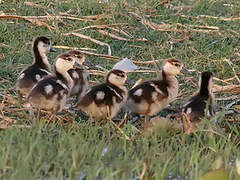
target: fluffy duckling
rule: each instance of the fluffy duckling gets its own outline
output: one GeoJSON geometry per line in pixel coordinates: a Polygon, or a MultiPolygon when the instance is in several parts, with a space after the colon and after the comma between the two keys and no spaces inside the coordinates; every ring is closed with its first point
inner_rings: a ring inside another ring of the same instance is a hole
{"type": "Polygon", "coordinates": [[[161,75],[162,73],[162,79],[161,79],[146,81],[129,90],[128,96],[128,100],[127,105],[130,110],[135,113],[145,115],[145,121],[148,121],[150,116],[156,115],[158,113],[170,103],[175,100],[178,94],[178,89],[179,87],[178,82],[175,76],[179,74],[181,73],[179,72],[187,73],[191,73],[186,69],[184,68],[182,63],[179,61],[175,59],[168,59],[163,63],[162,70],[161,75]]]}
{"type": "Polygon", "coordinates": [[[190,121],[192,122],[196,122],[200,121],[200,118],[204,117],[206,109],[208,110],[207,115],[211,117],[212,116],[215,114],[214,101],[214,96],[212,91],[213,83],[213,76],[212,72],[203,72],[201,75],[199,82],[200,86],[200,89],[198,93],[192,97],[190,99],[184,106],[183,111],[189,118],[190,121]],[[207,105],[208,103],[208,108],[206,107],[207,105]]]}
{"type": "Polygon", "coordinates": [[[66,98],[67,98],[73,85],[73,81],[69,74],[68,75],[68,70],[73,68],[75,61],[69,54],[62,54],[57,57],[55,63],[55,71],[56,75],[52,75],[45,78],[38,82],[33,88],[29,94],[28,99],[31,105],[40,109],[44,109],[53,111],[54,113],[59,112],[62,110],[66,102],[66,98]]]}
{"type": "Polygon", "coordinates": [[[71,96],[77,95],[79,100],[81,99],[81,98],[86,92],[88,88],[88,74],[84,67],[84,65],[87,66],[93,66],[90,62],[86,60],[85,56],[86,55],[76,50],[72,50],[67,53],[68,54],[74,57],[79,64],[83,66],[79,67],[76,67],[78,68],[68,70],[69,75],[70,75],[73,80],[74,85],[73,86],[71,90],[70,95],[71,96]]]}
{"type": "Polygon", "coordinates": [[[33,64],[22,71],[19,76],[16,83],[16,89],[20,99],[20,101],[22,97],[27,97],[28,94],[34,85],[44,77],[51,74],[50,72],[51,68],[49,62],[48,63],[47,53],[50,52],[56,52],[56,50],[50,46],[50,41],[47,37],[41,36],[35,39],[33,43],[33,53],[34,57],[33,64]]]}
{"type": "Polygon", "coordinates": [[[87,93],[87,94],[83,96],[78,105],[79,110],[80,109],[89,115],[91,119],[101,120],[115,117],[119,111],[126,101],[127,97],[127,90],[125,86],[124,85],[127,78],[127,76],[125,72],[120,70],[114,69],[108,73],[105,83],[92,87],[87,93]]]}

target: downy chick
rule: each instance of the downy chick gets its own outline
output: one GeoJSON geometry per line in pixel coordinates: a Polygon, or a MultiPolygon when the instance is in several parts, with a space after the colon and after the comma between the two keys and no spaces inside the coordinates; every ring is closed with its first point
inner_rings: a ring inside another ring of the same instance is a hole
{"type": "Polygon", "coordinates": [[[106,78],[106,82],[102,84],[93,87],[88,91],[86,95],[85,94],[78,104],[78,108],[80,109],[89,115],[91,119],[102,120],[110,118],[111,119],[116,116],[119,111],[126,101],[127,97],[127,90],[125,86],[124,85],[127,78],[126,72],[119,70],[116,69],[109,72],[106,78]]]}
{"type": "Polygon", "coordinates": [[[50,44],[50,40],[47,37],[41,36],[35,39],[33,43],[33,56],[34,54],[33,64],[22,71],[19,76],[16,82],[16,89],[19,96],[20,100],[24,97],[27,97],[28,94],[34,85],[43,78],[48,75],[50,75],[51,68],[49,62],[48,63],[47,53],[50,52],[55,52],[57,51],[53,48],[52,48],[50,44]]]}
{"type": "Polygon", "coordinates": [[[57,57],[55,63],[55,71],[56,75],[53,75],[45,78],[38,82],[33,88],[30,93],[28,97],[28,101],[30,102],[32,106],[42,109],[50,110],[55,113],[60,111],[64,108],[66,101],[66,100],[70,93],[70,91],[73,86],[73,81],[69,74],[68,75],[68,70],[73,68],[75,61],[70,55],[66,54],[62,54],[57,57]]]}
{"type": "Polygon", "coordinates": [[[69,74],[73,80],[74,84],[71,90],[70,95],[71,96],[77,95],[79,101],[81,98],[86,92],[88,88],[88,74],[84,67],[85,66],[93,67],[93,64],[86,60],[85,56],[86,55],[76,50],[72,50],[66,53],[69,54],[69,55],[76,59],[76,60],[81,66],[82,67],[77,67],[74,69],[67,70],[69,74]]]}
{"type": "Polygon", "coordinates": [[[200,86],[200,90],[192,97],[190,99],[184,106],[183,111],[189,118],[191,122],[199,122],[201,118],[205,116],[205,111],[207,110],[206,114],[210,117],[214,115],[215,113],[215,109],[214,96],[212,91],[213,83],[213,76],[212,72],[203,72],[201,75],[199,82],[200,86]],[[208,108],[207,106],[208,104],[208,108]]]}
{"type": "Polygon", "coordinates": [[[127,106],[133,113],[146,115],[145,116],[145,121],[148,121],[150,116],[156,115],[158,113],[170,103],[174,101],[176,98],[178,94],[178,89],[179,87],[178,82],[175,76],[179,74],[181,73],[179,72],[190,73],[183,66],[183,64],[179,61],[175,59],[168,59],[163,63],[162,70],[162,79],[161,79],[146,81],[129,90],[128,97],[127,106]]]}

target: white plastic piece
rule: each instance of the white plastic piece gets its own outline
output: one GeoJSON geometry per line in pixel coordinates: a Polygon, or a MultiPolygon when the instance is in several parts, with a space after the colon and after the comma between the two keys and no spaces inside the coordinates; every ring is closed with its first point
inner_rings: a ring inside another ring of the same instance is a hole
{"type": "Polygon", "coordinates": [[[138,68],[130,59],[126,58],[124,58],[124,59],[118,62],[114,65],[113,69],[118,69],[124,71],[133,71],[138,69],[138,68]]]}

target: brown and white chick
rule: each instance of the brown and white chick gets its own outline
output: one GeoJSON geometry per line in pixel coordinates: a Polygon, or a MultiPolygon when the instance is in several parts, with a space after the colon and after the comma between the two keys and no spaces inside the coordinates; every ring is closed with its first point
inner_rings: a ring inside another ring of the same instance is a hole
{"type": "Polygon", "coordinates": [[[210,117],[214,115],[215,113],[215,108],[214,95],[212,91],[213,83],[213,76],[212,72],[203,72],[201,75],[199,82],[200,86],[200,90],[192,97],[189,100],[184,106],[183,111],[188,117],[189,120],[194,123],[200,121],[200,117],[201,118],[205,116],[205,114],[210,117]],[[208,108],[207,106],[208,104],[208,108]],[[207,113],[206,111],[207,109],[207,113]]]}
{"type": "Polygon", "coordinates": [[[69,54],[69,55],[76,59],[76,60],[81,66],[74,69],[67,70],[72,79],[74,84],[71,90],[70,95],[71,96],[77,95],[79,101],[81,98],[86,92],[88,88],[88,74],[84,67],[85,66],[94,66],[88,61],[87,61],[84,54],[76,50],[72,50],[66,53],[69,54]]]}
{"type": "Polygon", "coordinates": [[[50,44],[50,40],[47,37],[42,36],[35,38],[35,39],[33,43],[33,56],[34,54],[33,64],[22,71],[19,76],[16,82],[16,89],[19,96],[19,98],[27,97],[28,94],[34,85],[44,77],[51,74],[51,69],[50,65],[48,61],[47,54],[49,52],[55,52],[57,51],[53,48],[52,48],[50,44]]]}
{"type": "Polygon", "coordinates": [[[175,76],[181,73],[181,72],[186,73],[184,72],[189,73],[183,66],[183,64],[179,61],[175,59],[168,59],[163,63],[162,70],[161,75],[162,73],[162,79],[161,79],[146,81],[140,84],[129,90],[128,97],[127,106],[133,113],[146,115],[145,116],[145,121],[148,121],[150,116],[156,115],[158,113],[170,103],[174,101],[176,98],[178,94],[178,89],[179,87],[178,82],[175,76]]]}
{"type": "Polygon", "coordinates": [[[55,71],[56,75],[52,75],[45,78],[38,82],[33,88],[29,94],[28,99],[28,100],[33,107],[37,107],[38,109],[42,109],[49,110],[55,113],[60,112],[64,107],[66,103],[66,100],[69,94],[71,89],[73,86],[73,81],[69,74],[68,75],[68,70],[73,68],[75,61],[69,54],[62,54],[57,57],[55,63],[55,71]]]}
{"type": "Polygon", "coordinates": [[[127,76],[125,72],[120,70],[114,69],[109,72],[106,78],[106,82],[102,84],[92,87],[83,97],[78,104],[78,108],[85,112],[85,113],[89,115],[92,120],[98,120],[111,119],[116,116],[119,111],[126,101],[127,97],[127,90],[125,86],[124,85],[127,78],[127,76]]]}

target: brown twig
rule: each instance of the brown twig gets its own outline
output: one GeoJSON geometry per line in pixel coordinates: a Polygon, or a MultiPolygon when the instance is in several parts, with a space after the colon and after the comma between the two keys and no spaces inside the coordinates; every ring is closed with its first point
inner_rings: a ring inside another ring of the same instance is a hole
{"type": "MultiPolygon", "coordinates": [[[[99,14],[97,15],[92,15],[86,16],[82,16],[82,18],[94,20],[96,20],[96,21],[101,19],[108,18],[112,18],[112,15],[104,14],[99,14]]],[[[74,14],[64,13],[60,13],[61,16],[72,17],[78,17],[78,16],[74,14]]]]}
{"type": "Polygon", "coordinates": [[[114,123],[110,117],[110,107],[109,106],[105,107],[107,108],[107,115],[108,113],[107,119],[110,120],[110,121],[118,130],[125,138],[125,139],[130,141],[132,139],[130,139],[128,135],[127,137],[127,135],[119,126],[114,123]]]}
{"type": "Polygon", "coordinates": [[[240,20],[240,17],[232,17],[228,18],[222,17],[218,17],[206,15],[200,15],[195,18],[210,18],[219,20],[224,21],[233,21],[240,20]]]}
{"type": "Polygon", "coordinates": [[[109,44],[102,42],[98,40],[94,39],[89,36],[84,35],[79,33],[72,32],[71,35],[73,35],[83,39],[89,40],[101,46],[106,46],[108,49],[108,55],[111,56],[111,48],[109,44]]]}
{"type": "Polygon", "coordinates": [[[25,1],[24,4],[29,6],[33,6],[39,8],[45,9],[48,8],[39,4],[33,3],[34,2],[25,1]]]}
{"type": "Polygon", "coordinates": [[[181,14],[177,14],[177,16],[180,16],[186,18],[192,18],[196,19],[205,18],[210,18],[219,20],[224,21],[233,21],[240,20],[240,17],[232,17],[228,18],[222,17],[218,17],[206,15],[193,16],[189,16],[181,14]]]}
{"type": "Polygon", "coordinates": [[[214,85],[213,90],[214,93],[219,92],[226,93],[235,94],[239,94],[240,92],[240,85],[228,85],[226,86],[214,85]]]}
{"type": "Polygon", "coordinates": [[[124,124],[126,120],[128,114],[126,113],[125,113],[123,118],[118,125],[119,128],[121,128],[124,124]]]}
{"type": "Polygon", "coordinates": [[[8,48],[12,48],[12,47],[3,43],[0,43],[0,47],[8,48]]]}
{"type": "Polygon", "coordinates": [[[112,14],[97,14],[99,15],[95,15],[83,16],[83,18],[89,19],[97,21],[101,19],[108,19],[112,18],[112,14]]]}
{"type": "Polygon", "coordinates": [[[129,35],[131,34],[119,28],[112,27],[110,26],[105,27],[109,29],[110,29],[121,34],[122,34],[131,39],[132,38],[134,37],[131,35],[129,35]]]}
{"type": "Polygon", "coordinates": [[[73,47],[58,45],[60,46],[53,46],[54,48],[59,49],[73,50],[78,50],[91,51],[98,51],[96,49],[90,48],[83,48],[73,47]]]}
{"type": "Polygon", "coordinates": [[[39,26],[44,26],[46,27],[51,31],[53,28],[44,22],[43,22],[38,19],[33,19],[26,16],[10,15],[0,15],[0,19],[7,19],[5,20],[10,19],[20,19],[25,20],[34,24],[35,24],[39,26]]]}
{"type": "Polygon", "coordinates": [[[125,26],[128,24],[126,23],[115,23],[117,24],[102,25],[92,25],[82,28],[74,30],[63,35],[66,35],[64,36],[70,35],[74,32],[76,32],[88,29],[103,29],[110,28],[116,26],[125,26]]]}
{"type": "Polygon", "coordinates": [[[147,167],[145,162],[143,165],[143,168],[140,176],[140,180],[142,180],[145,174],[147,167]]]}
{"type": "Polygon", "coordinates": [[[216,101],[224,101],[233,100],[239,98],[239,95],[234,95],[232,96],[227,97],[215,98],[216,101]]]}
{"type": "Polygon", "coordinates": [[[233,66],[232,62],[228,59],[225,59],[225,60],[231,68],[234,74],[234,75],[240,85],[240,80],[236,72],[234,67],[233,66]]]}
{"type": "Polygon", "coordinates": [[[194,32],[201,32],[208,33],[216,31],[219,31],[219,28],[215,26],[197,26],[185,24],[181,24],[179,23],[171,25],[169,24],[157,24],[148,20],[143,17],[143,18],[139,15],[138,14],[133,12],[128,12],[133,15],[137,18],[141,20],[141,23],[145,26],[150,28],[156,31],[167,32],[176,32],[185,33],[189,31],[194,32]],[[186,29],[178,29],[177,26],[179,26],[186,29]],[[201,28],[199,29],[192,29],[194,28],[201,28]]]}
{"type": "Polygon", "coordinates": [[[226,84],[231,85],[231,83],[227,82],[229,81],[224,80],[214,77],[213,80],[225,83],[226,84]]]}
{"type": "Polygon", "coordinates": [[[0,114],[0,119],[4,121],[4,124],[8,124],[6,125],[11,124],[15,121],[14,120],[10,118],[0,114]]]}
{"type": "Polygon", "coordinates": [[[153,61],[154,61],[153,65],[154,65],[157,76],[157,78],[160,78],[160,73],[161,69],[158,65],[158,64],[154,58],[152,53],[150,49],[149,48],[149,52],[151,56],[152,60],[153,61]]]}
{"type": "Polygon", "coordinates": [[[104,35],[111,37],[111,38],[123,41],[130,41],[130,39],[127,39],[116,35],[103,30],[98,30],[98,32],[104,35]]]}
{"type": "Polygon", "coordinates": [[[122,60],[122,58],[114,56],[110,56],[105,54],[99,54],[87,51],[78,50],[80,51],[80,52],[85,54],[88,55],[93,56],[97,56],[102,58],[111,60],[118,61],[122,60]]]}
{"type": "Polygon", "coordinates": [[[163,24],[161,25],[157,24],[145,19],[144,17],[142,20],[141,18],[141,23],[147,27],[148,27],[156,31],[169,32],[180,32],[182,33],[187,31],[179,29],[175,28],[172,28],[172,26],[168,24],[163,24]]]}
{"type": "Polygon", "coordinates": [[[198,28],[201,29],[215,30],[219,30],[219,27],[215,26],[201,26],[197,25],[183,24],[177,23],[177,25],[184,27],[198,28]]]}
{"type": "MultiPolygon", "coordinates": [[[[97,56],[102,58],[111,60],[118,61],[122,60],[123,58],[115,56],[111,56],[104,54],[99,54],[87,51],[78,50],[80,51],[80,52],[85,54],[88,55],[93,56],[97,56]]],[[[136,64],[140,64],[144,65],[149,64],[154,64],[154,61],[133,61],[135,60],[131,61],[136,64]]],[[[166,60],[164,59],[158,59],[160,60],[155,60],[156,62],[160,62],[166,60]]],[[[61,47],[60,45],[59,48],[61,47]]],[[[64,45],[63,48],[64,50],[64,45]]],[[[136,72],[138,71],[133,71],[136,72]]],[[[75,46],[74,48],[76,48],[75,46]]]]}
{"type": "Polygon", "coordinates": [[[96,70],[88,70],[88,73],[94,75],[99,75],[104,76],[108,73],[107,72],[96,70]]]}
{"type": "Polygon", "coordinates": [[[136,70],[132,71],[125,71],[128,73],[155,73],[158,71],[154,70],[136,70]]]}

